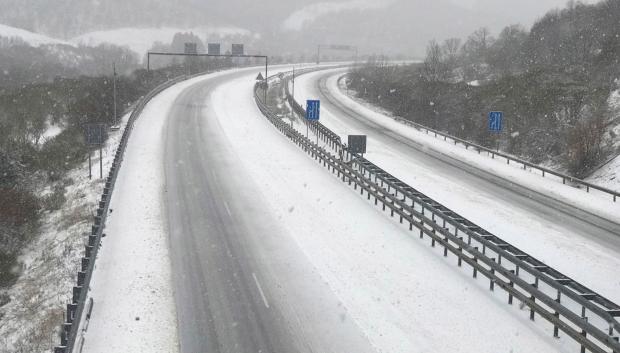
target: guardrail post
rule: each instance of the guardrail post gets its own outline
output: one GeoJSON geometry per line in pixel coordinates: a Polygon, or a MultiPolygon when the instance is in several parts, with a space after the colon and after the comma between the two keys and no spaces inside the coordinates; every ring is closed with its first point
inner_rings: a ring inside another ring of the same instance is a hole
{"type": "MultiPolygon", "coordinates": [[[[493,278],[492,277],[495,273],[495,271],[492,267],[490,270],[491,274],[490,283],[489,287],[490,291],[494,291],[494,283],[495,283],[493,278]]],[[[491,258],[492,261],[495,262],[495,258],[491,258]]]]}
{"type": "MultiPolygon", "coordinates": [[[[512,305],[513,301],[513,296],[512,292],[509,291],[508,294],[508,304],[511,305],[512,305]]],[[[509,286],[510,288],[514,288],[514,283],[511,278],[511,280],[509,282],[509,286]]],[[[510,270],[508,271],[512,274],[515,274],[515,272],[514,270],[510,270]]]]}
{"type": "Polygon", "coordinates": [[[78,271],[77,274],[77,285],[81,287],[84,285],[85,278],[86,276],[86,272],[82,271],[78,271]]]}
{"type": "MultiPolygon", "coordinates": [[[[555,338],[559,338],[559,327],[556,325],[554,325],[554,331],[553,335],[555,338]]],[[[555,301],[559,304],[561,303],[561,293],[558,289],[557,294],[555,301]]],[[[554,315],[557,318],[555,319],[559,319],[560,316],[558,311],[556,311],[555,310],[554,315]]]]}
{"type": "Polygon", "coordinates": [[[79,301],[80,294],[83,287],[74,286],[73,288],[72,295],[72,303],[78,303],[79,301]]]}
{"type": "MultiPolygon", "coordinates": [[[[535,320],[535,312],[533,308],[534,307],[530,307],[530,320],[533,321],[535,320]]],[[[538,288],[538,282],[539,280],[537,276],[535,279],[535,282],[531,285],[535,288],[538,288]]],[[[532,295],[530,298],[533,301],[531,302],[535,302],[535,297],[532,295]]]]}
{"type": "MultiPolygon", "coordinates": [[[[587,336],[587,333],[585,329],[584,330],[583,328],[581,333],[584,338],[588,337],[587,336]]],[[[584,345],[581,345],[581,353],[585,353],[586,351],[586,349],[584,345]]],[[[588,317],[582,316],[582,318],[587,324],[588,320],[588,317]]],[[[585,312],[585,308],[584,309],[583,307],[582,312],[585,312]]]]}
{"type": "MultiPolygon", "coordinates": [[[[473,275],[472,273],[473,278],[477,278],[477,268],[474,266],[472,266],[473,270],[473,275]]],[[[477,259],[474,255],[473,261],[476,263],[477,263],[477,259]]],[[[474,247],[474,249],[477,253],[478,250],[478,247],[474,247]]]]}

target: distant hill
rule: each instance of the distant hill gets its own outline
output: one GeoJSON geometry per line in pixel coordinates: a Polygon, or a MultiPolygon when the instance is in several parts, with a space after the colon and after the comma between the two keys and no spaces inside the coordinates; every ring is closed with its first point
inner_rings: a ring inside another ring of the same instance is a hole
{"type": "Polygon", "coordinates": [[[103,32],[120,28],[178,28],[225,27],[244,28],[262,36],[261,46],[267,50],[280,53],[306,51],[308,55],[315,50],[311,48],[320,42],[335,42],[362,46],[366,52],[419,55],[423,54],[426,42],[433,38],[459,37],[483,25],[489,27],[496,33],[507,24],[520,23],[528,26],[549,9],[564,5],[567,0],[522,0],[517,3],[511,0],[270,0],[253,1],[249,0],[64,0],[0,0],[0,23],[67,40],[93,32],[103,32]],[[301,21],[300,14],[312,17],[296,30],[287,29],[286,22],[301,21]],[[299,18],[289,18],[295,13],[299,18]]]}

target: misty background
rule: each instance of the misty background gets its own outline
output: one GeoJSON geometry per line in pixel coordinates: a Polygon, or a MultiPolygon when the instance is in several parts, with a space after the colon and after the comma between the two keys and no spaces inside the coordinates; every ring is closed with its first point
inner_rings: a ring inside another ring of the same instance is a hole
{"type": "MultiPolygon", "coordinates": [[[[182,0],[173,2],[165,0],[58,0],[54,1],[32,0],[0,0],[0,24],[19,28],[67,41],[82,37],[81,44],[92,45],[107,41],[119,45],[137,46],[136,41],[142,41],[141,51],[152,44],[153,36],[145,36],[136,31],[122,36],[106,35],[101,33],[121,28],[157,29],[168,28],[194,30],[202,40],[220,39],[221,28],[242,36],[250,50],[271,55],[310,54],[316,52],[316,44],[346,44],[359,46],[361,54],[378,54],[423,57],[428,40],[455,37],[465,37],[479,27],[486,26],[496,35],[506,25],[518,23],[528,27],[550,9],[564,7],[566,0],[523,0],[518,2],[507,0],[344,0],[337,1],[287,0],[182,0]],[[100,35],[94,38],[87,35],[97,31],[100,35]]],[[[170,42],[173,34],[161,32],[155,40],[170,42]]],[[[593,0],[583,1],[592,4],[593,0]]]]}

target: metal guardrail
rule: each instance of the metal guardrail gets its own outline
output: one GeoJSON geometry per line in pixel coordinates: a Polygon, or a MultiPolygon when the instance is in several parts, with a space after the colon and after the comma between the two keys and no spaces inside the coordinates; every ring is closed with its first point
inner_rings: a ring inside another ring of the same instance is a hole
{"type": "Polygon", "coordinates": [[[553,325],[555,338],[562,331],[580,344],[582,353],[586,350],[599,353],[609,352],[620,353],[620,345],[617,335],[620,331],[620,325],[616,318],[620,317],[620,306],[475,224],[408,185],[362,157],[349,154],[342,146],[339,140],[332,140],[333,136],[314,124],[314,132],[329,146],[336,146],[334,156],[301,134],[270,111],[258,95],[259,86],[255,86],[255,100],[260,110],[279,130],[343,181],[355,189],[359,187],[361,196],[365,191],[368,200],[374,199],[375,206],[380,202],[384,211],[388,208],[392,217],[398,217],[400,222],[408,222],[410,231],[417,229],[421,238],[428,237],[433,247],[442,246],[445,258],[450,253],[456,256],[459,268],[466,262],[472,269],[474,279],[480,274],[489,279],[489,288],[492,292],[497,287],[508,293],[508,303],[512,305],[515,297],[530,309],[531,321],[538,314],[553,325]]]}
{"type": "MultiPolygon", "coordinates": [[[[84,254],[81,260],[81,267],[77,274],[77,285],[73,287],[71,304],[67,304],[64,322],[61,329],[60,345],[53,348],[55,353],[69,353],[73,352],[79,332],[78,332],[87,303],[88,291],[92,277],[95,263],[106,221],[112,193],[134,123],[148,102],[159,93],[177,83],[187,79],[193,76],[181,76],[181,77],[168,81],[156,87],[138,102],[129,118],[115,154],[103,191],[96,213],[84,254]]],[[[87,316],[92,308],[92,302],[86,312],[87,316]]]]}
{"type": "MultiPolygon", "coordinates": [[[[594,184],[588,182],[581,179],[564,174],[524,160],[514,156],[485,147],[457,137],[451,135],[405,119],[394,117],[395,121],[414,127],[429,134],[434,134],[434,137],[443,137],[444,141],[452,140],[455,145],[459,143],[463,145],[467,150],[471,147],[477,150],[479,154],[483,151],[488,153],[494,158],[496,156],[505,158],[508,164],[514,162],[522,165],[524,169],[529,168],[537,170],[541,172],[544,178],[547,174],[555,176],[562,179],[563,184],[569,182],[578,186],[582,186],[586,188],[586,192],[590,193],[590,189],[598,190],[611,196],[615,203],[620,196],[620,192],[594,184]]],[[[345,74],[338,79],[339,84],[342,79],[347,75],[345,74]]]]}

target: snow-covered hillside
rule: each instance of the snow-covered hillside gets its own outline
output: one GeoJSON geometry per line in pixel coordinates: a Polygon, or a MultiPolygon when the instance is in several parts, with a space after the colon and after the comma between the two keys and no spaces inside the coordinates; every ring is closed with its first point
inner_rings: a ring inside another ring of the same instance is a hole
{"type": "Polygon", "coordinates": [[[68,42],[43,35],[18,28],[0,24],[0,38],[3,38],[0,41],[16,42],[20,42],[20,40],[34,47],[38,47],[42,45],[51,44],[55,44],[74,45],[68,42]]]}

